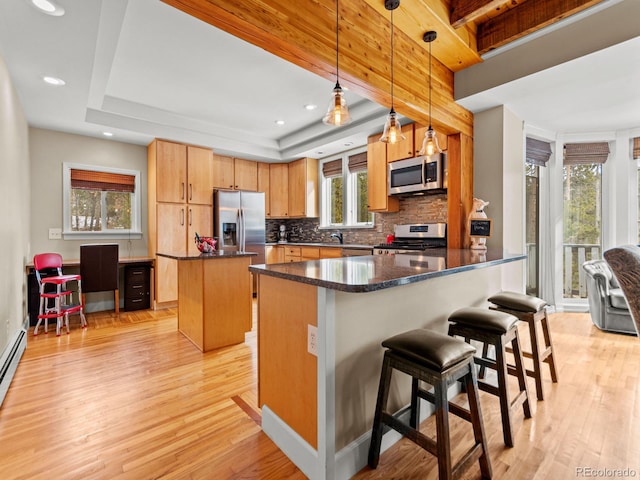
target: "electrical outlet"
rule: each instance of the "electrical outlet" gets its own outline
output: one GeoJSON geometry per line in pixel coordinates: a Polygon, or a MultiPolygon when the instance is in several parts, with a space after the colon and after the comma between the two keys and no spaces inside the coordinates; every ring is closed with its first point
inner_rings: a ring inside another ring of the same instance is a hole
{"type": "Polygon", "coordinates": [[[62,229],[60,228],[49,228],[48,237],[50,239],[62,239],[62,229]]]}
{"type": "Polygon", "coordinates": [[[307,347],[308,353],[317,356],[317,343],[318,339],[317,332],[317,327],[312,325],[308,324],[308,328],[307,347]]]}

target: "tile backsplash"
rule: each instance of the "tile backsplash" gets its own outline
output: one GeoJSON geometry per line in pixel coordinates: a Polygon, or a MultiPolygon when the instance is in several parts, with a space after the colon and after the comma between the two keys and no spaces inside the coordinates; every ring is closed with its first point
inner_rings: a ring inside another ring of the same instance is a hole
{"type": "Polygon", "coordinates": [[[395,224],[424,223],[447,223],[447,194],[438,194],[436,195],[413,196],[400,197],[400,211],[395,213],[375,213],[375,226],[371,228],[318,229],[318,219],[266,219],[266,242],[276,242],[278,238],[279,226],[284,224],[289,235],[289,242],[319,242],[338,243],[336,239],[330,237],[331,233],[342,231],[345,244],[356,244],[373,245],[384,243],[387,235],[393,233],[395,224]]]}

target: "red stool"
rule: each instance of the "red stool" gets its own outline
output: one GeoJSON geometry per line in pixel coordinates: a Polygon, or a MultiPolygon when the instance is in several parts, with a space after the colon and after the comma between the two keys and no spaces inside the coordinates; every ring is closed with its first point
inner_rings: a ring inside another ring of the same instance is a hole
{"type": "Polygon", "coordinates": [[[37,336],[40,323],[44,320],[44,331],[48,334],[48,320],[56,318],[56,335],[59,336],[63,323],[63,317],[68,335],[69,331],[69,314],[76,313],[80,315],[82,328],[86,327],[87,323],[83,311],[81,299],[81,276],[76,274],[62,275],[62,257],[56,253],[43,253],[34,256],[34,267],[39,286],[40,304],[37,324],[34,329],[34,336],[37,336]],[[67,288],[68,282],[76,282],[77,286],[76,292],[67,288]],[[77,304],[73,303],[73,293],[76,293],[77,304]]]}

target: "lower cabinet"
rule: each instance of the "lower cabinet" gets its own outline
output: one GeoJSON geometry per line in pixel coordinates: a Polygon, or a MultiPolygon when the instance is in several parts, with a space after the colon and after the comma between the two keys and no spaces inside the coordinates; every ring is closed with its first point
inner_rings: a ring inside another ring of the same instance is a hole
{"type": "Polygon", "coordinates": [[[141,265],[139,266],[126,266],[124,270],[125,295],[124,304],[124,308],[128,311],[146,309],[150,308],[150,267],[147,265],[141,265]]]}

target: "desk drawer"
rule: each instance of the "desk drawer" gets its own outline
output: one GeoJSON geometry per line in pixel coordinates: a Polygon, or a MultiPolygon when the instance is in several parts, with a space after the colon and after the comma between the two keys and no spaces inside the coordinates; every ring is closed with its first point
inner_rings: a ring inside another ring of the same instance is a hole
{"type": "Polygon", "coordinates": [[[133,310],[146,309],[150,308],[150,266],[137,266],[129,266],[125,267],[125,302],[125,310],[133,310]]]}

